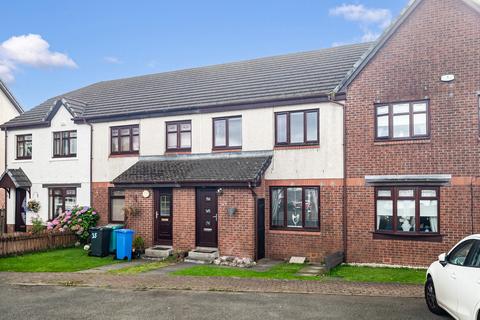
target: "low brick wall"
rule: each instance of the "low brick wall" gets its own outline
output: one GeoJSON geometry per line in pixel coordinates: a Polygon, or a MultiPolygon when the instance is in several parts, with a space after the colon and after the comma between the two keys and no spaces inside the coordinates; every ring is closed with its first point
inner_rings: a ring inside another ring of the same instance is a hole
{"type": "Polygon", "coordinates": [[[0,237],[0,257],[5,256],[45,250],[72,246],[76,243],[77,239],[75,235],[71,233],[49,233],[45,232],[45,233],[34,235],[26,233],[22,233],[6,234],[0,237]]]}

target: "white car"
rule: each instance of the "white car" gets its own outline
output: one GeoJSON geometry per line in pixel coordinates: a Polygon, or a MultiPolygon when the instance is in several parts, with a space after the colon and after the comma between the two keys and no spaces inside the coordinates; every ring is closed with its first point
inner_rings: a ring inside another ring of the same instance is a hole
{"type": "Polygon", "coordinates": [[[438,256],[438,261],[432,263],[427,272],[427,279],[425,285],[425,297],[428,308],[435,314],[444,314],[446,310],[447,312],[456,319],[463,320],[480,320],[480,234],[467,237],[461,241],[447,254],[444,253],[438,256]]]}

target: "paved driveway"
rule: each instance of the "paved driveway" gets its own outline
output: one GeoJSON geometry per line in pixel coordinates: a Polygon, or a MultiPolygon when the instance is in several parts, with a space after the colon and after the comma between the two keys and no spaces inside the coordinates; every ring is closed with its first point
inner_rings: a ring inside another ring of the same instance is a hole
{"type": "Polygon", "coordinates": [[[7,319],[142,319],[299,319],[448,319],[434,316],[428,312],[422,299],[415,298],[340,296],[309,294],[253,293],[241,293],[149,290],[143,291],[128,289],[111,289],[46,286],[14,286],[4,284],[0,286],[0,319],[7,319]]]}

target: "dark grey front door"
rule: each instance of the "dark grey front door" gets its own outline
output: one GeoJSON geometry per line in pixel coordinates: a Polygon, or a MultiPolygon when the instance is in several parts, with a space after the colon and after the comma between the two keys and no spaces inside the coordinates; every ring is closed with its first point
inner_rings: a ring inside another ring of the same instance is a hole
{"type": "Polygon", "coordinates": [[[197,189],[196,210],[196,238],[197,246],[208,247],[217,247],[218,243],[217,241],[218,211],[217,196],[216,189],[197,189]]]}
{"type": "Polygon", "coordinates": [[[172,195],[172,189],[155,189],[155,215],[154,219],[155,237],[155,244],[171,245],[172,243],[173,216],[172,195]]]}

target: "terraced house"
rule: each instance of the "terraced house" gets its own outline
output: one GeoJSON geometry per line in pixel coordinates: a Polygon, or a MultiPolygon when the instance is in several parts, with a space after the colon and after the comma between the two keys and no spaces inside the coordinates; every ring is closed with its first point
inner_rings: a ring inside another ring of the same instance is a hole
{"type": "MultiPolygon", "coordinates": [[[[25,197],[37,197],[42,204],[41,215],[47,221],[75,204],[92,204],[101,215],[101,223],[122,222],[144,238],[150,247],[157,244],[185,251],[206,247],[221,254],[250,258],[304,256],[318,262],[334,252],[345,252],[347,261],[424,265],[465,235],[478,229],[478,169],[480,65],[480,23],[477,2],[464,0],[418,0],[413,2],[377,42],[344,46],[314,51],[97,83],[53,98],[2,126],[8,133],[7,144],[9,151],[7,171],[19,181],[32,182],[25,197]],[[20,153],[24,137],[30,135],[33,152],[28,160],[20,153]]],[[[14,229],[20,199],[11,191],[8,200],[8,224],[14,229]]]]}

